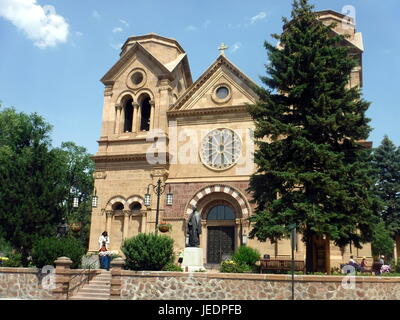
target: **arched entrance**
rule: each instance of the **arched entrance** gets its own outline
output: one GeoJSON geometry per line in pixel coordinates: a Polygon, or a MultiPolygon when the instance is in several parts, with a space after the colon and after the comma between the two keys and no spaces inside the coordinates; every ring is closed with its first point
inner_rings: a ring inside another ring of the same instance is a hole
{"type": "Polygon", "coordinates": [[[231,255],[243,242],[243,235],[248,234],[249,224],[247,219],[250,212],[250,208],[247,199],[239,190],[227,185],[218,184],[204,187],[198,190],[186,206],[186,218],[187,220],[195,206],[200,213],[202,225],[202,233],[200,236],[200,246],[203,250],[206,267],[211,268],[218,264],[225,258],[231,255]]]}
{"type": "Polygon", "coordinates": [[[232,207],[227,203],[222,202],[222,203],[212,205],[207,214],[207,264],[218,264],[227,257],[232,255],[235,249],[235,220],[236,216],[232,207]]]}

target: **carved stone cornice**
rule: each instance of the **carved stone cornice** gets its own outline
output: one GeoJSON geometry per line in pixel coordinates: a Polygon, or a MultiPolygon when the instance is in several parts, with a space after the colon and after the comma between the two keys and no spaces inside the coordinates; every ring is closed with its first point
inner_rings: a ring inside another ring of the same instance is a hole
{"type": "Polygon", "coordinates": [[[167,111],[167,115],[170,117],[176,117],[195,116],[199,115],[220,114],[232,113],[243,112],[248,112],[247,110],[247,106],[245,105],[241,105],[237,106],[221,107],[205,108],[193,109],[175,110],[167,111]]]}
{"type": "Polygon", "coordinates": [[[104,214],[105,213],[107,217],[123,216],[126,217],[137,216],[141,216],[147,212],[144,210],[104,210],[104,214]]]}
{"type": "MultiPolygon", "coordinates": [[[[110,154],[106,155],[99,155],[91,156],[90,158],[95,162],[105,162],[134,161],[146,161],[147,163],[147,156],[146,152],[141,154],[120,154],[114,155],[110,154]]],[[[168,163],[169,159],[169,153],[166,153],[165,158],[168,163]]],[[[156,154],[156,156],[162,158],[162,153],[158,154],[156,154]]]]}

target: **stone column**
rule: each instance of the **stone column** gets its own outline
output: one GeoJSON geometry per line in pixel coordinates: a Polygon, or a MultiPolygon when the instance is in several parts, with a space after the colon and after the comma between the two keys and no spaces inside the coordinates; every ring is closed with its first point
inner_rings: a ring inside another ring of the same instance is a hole
{"type": "Polygon", "coordinates": [[[73,262],[67,257],[59,257],[55,262],[56,268],[55,272],[56,276],[55,283],[56,283],[56,287],[53,292],[59,301],[60,300],[67,300],[68,296],[69,283],[70,277],[70,268],[73,262]]]}
{"type": "Polygon", "coordinates": [[[127,238],[128,234],[129,218],[130,217],[129,214],[131,212],[127,211],[124,211],[124,215],[123,230],[123,237],[122,241],[123,241],[127,238]]]}
{"type": "Polygon", "coordinates": [[[106,215],[107,219],[106,230],[108,234],[112,234],[111,233],[112,220],[113,216],[111,212],[107,212],[106,215]]]}
{"type": "Polygon", "coordinates": [[[132,128],[132,132],[138,132],[140,128],[139,127],[138,119],[139,111],[139,105],[138,103],[134,103],[133,106],[133,111],[132,128]]]}
{"type": "Polygon", "coordinates": [[[152,99],[150,102],[151,109],[150,120],[150,130],[154,129],[155,128],[154,124],[155,110],[155,103],[152,99]]]}
{"type": "Polygon", "coordinates": [[[116,258],[111,261],[111,279],[110,296],[111,300],[120,300],[121,298],[121,293],[122,281],[121,276],[122,272],[125,262],[122,258],[116,258]]]}
{"type": "Polygon", "coordinates": [[[170,105],[171,95],[172,87],[171,89],[171,84],[170,80],[166,79],[162,79],[160,82],[160,86],[159,90],[160,98],[157,105],[158,105],[158,111],[157,117],[153,118],[158,120],[154,123],[154,129],[160,129],[167,133],[168,126],[167,119],[167,112],[170,105]]]}
{"type": "Polygon", "coordinates": [[[116,110],[116,117],[115,122],[116,120],[115,127],[115,132],[116,134],[120,133],[120,129],[121,115],[122,106],[119,104],[118,104],[115,106],[116,110]]]}

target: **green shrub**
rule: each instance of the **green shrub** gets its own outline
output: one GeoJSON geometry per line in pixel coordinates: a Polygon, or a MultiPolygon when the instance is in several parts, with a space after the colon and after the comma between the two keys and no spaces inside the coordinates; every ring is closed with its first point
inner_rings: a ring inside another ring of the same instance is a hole
{"type": "Polygon", "coordinates": [[[259,261],[260,257],[261,256],[259,251],[250,247],[244,246],[240,246],[234,253],[231,259],[239,264],[244,264],[251,267],[255,266],[256,262],[259,261]]]}
{"type": "Polygon", "coordinates": [[[59,239],[51,237],[49,238],[43,238],[37,241],[34,245],[32,251],[32,262],[37,266],[35,267],[41,268],[46,265],[54,265],[54,261],[59,257],[64,256],[70,258],[73,262],[70,268],[78,268],[80,265],[82,256],[84,255],[86,250],[82,245],[79,239],[68,237],[59,239]]]}
{"type": "Polygon", "coordinates": [[[167,263],[162,269],[162,271],[170,271],[179,272],[183,272],[183,268],[182,268],[179,266],[173,263],[167,263]]]}
{"type": "Polygon", "coordinates": [[[225,260],[227,261],[223,261],[220,266],[220,272],[223,273],[239,273],[250,272],[252,271],[251,267],[245,264],[236,262],[237,261],[231,260],[225,260]]]}
{"type": "Polygon", "coordinates": [[[400,259],[397,259],[396,263],[394,267],[394,269],[393,267],[395,273],[400,273],[400,259]]]}
{"type": "Polygon", "coordinates": [[[165,266],[173,261],[174,254],[173,253],[173,239],[167,236],[150,233],[142,233],[134,237],[125,240],[121,248],[126,257],[125,266],[131,270],[147,270],[160,271],[165,266]]]}
{"type": "Polygon", "coordinates": [[[8,259],[9,260],[2,261],[1,267],[21,267],[22,265],[22,255],[12,248],[11,244],[5,240],[4,239],[0,239],[0,250],[1,254],[0,255],[8,259]]]}

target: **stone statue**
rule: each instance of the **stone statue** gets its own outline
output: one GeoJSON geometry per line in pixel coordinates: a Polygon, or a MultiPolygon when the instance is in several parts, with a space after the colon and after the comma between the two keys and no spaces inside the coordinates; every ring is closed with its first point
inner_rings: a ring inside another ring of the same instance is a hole
{"type": "Polygon", "coordinates": [[[187,227],[187,231],[189,239],[189,243],[188,246],[191,247],[198,247],[200,244],[200,240],[199,236],[202,232],[201,227],[201,218],[200,214],[197,210],[197,208],[193,208],[193,210],[189,218],[187,227]]]}

